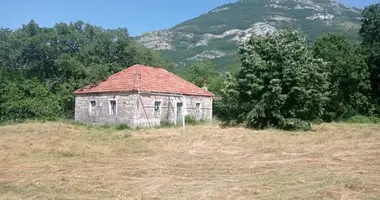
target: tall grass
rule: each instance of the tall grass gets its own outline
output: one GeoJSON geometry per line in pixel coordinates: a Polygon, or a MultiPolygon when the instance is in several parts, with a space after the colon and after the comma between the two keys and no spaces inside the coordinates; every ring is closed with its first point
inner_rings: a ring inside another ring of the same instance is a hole
{"type": "Polygon", "coordinates": [[[345,121],[345,122],[350,123],[354,123],[371,124],[380,124],[380,118],[375,116],[367,116],[358,115],[354,116],[346,120],[345,121]]]}
{"type": "Polygon", "coordinates": [[[181,128],[159,129],[146,129],[126,131],[119,131],[113,126],[106,128],[91,127],[87,129],[79,128],[69,123],[37,123],[33,122],[0,127],[0,199],[86,199],[189,199],[263,199],[377,199],[380,195],[380,158],[380,125],[336,123],[316,125],[314,132],[291,132],[276,130],[253,130],[242,128],[222,128],[216,125],[188,126],[184,135],[181,128]]]}

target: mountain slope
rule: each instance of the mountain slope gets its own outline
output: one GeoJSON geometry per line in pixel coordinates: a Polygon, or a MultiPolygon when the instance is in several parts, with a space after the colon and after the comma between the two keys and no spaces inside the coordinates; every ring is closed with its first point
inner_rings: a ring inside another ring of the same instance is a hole
{"type": "Polygon", "coordinates": [[[360,16],[361,10],[349,7],[339,3],[334,0],[241,0],[235,3],[225,4],[197,17],[179,24],[168,30],[155,31],[146,33],[136,38],[138,42],[149,48],[161,51],[162,56],[175,62],[182,66],[194,61],[204,59],[212,59],[220,69],[224,69],[229,65],[237,61],[236,51],[237,45],[253,35],[261,35],[274,32],[279,29],[292,27],[301,30],[310,39],[314,39],[321,34],[331,32],[340,32],[346,35],[349,39],[354,40],[358,37],[357,32],[360,27],[360,16]]]}

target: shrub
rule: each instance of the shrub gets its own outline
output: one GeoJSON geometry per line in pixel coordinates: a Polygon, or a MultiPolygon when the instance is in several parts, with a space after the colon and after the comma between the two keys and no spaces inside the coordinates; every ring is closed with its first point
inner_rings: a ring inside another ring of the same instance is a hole
{"type": "Polygon", "coordinates": [[[172,122],[168,121],[167,121],[161,121],[160,128],[169,128],[177,126],[172,122]]]}
{"type": "Polygon", "coordinates": [[[126,124],[104,124],[100,126],[100,128],[105,129],[112,129],[120,131],[123,130],[127,130],[131,128],[126,124]]]}
{"type": "Polygon", "coordinates": [[[120,131],[121,130],[126,130],[130,129],[128,125],[126,124],[119,124],[115,126],[115,129],[120,131]]]}
{"type": "Polygon", "coordinates": [[[283,123],[281,124],[279,128],[289,131],[298,131],[296,130],[308,131],[312,130],[312,128],[311,123],[298,119],[290,118],[292,119],[285,119],[283,123]]]}
{"type": "Polygon", "coordinates": [[[190,115],[186,115],[188,116],[185,116],[185,123],[188,125],[196,125],[198,123],[195,117],[190,115]]]}

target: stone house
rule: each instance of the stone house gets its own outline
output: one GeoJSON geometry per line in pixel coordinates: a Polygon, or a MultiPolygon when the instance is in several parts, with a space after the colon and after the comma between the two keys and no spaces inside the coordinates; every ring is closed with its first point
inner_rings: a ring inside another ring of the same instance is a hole
{"type": "Polygon", "coordinates": [[[96,85],[90,85],[79,89],[74,92],[75,98],[75,120],[86,123],[109,124],[113,123],[126,124],[130,127],[147,127],[158,126],[163,122],[178,123],[182,123],[185,115],[192,115],[198,120],[212,120],[212,104],[214,95],[206,90],[199,87],[162,68],[156,68],[140,65],[134,65],[122,71],[110,76],[107,80],[96,85]]]}

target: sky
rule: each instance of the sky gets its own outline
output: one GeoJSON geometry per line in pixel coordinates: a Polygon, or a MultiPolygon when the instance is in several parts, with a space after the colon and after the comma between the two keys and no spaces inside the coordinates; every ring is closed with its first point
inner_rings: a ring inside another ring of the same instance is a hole
{"type": "MultiPolygon", "coordinates": [[[[74,22],[80,20],[88,23],[106,28],[111,28],[126,27],[132,36],[139,35],[145,32],[154,30],[167,29],[175,25],[204,13],[218,6],[228,3],[232,3],[237,0],[0,0],[0,27],[4,27],[14,29],[19,28],[33,19],[41,26],[46,27],[52,27],[58,22],[74,22]]],[[[362,8],[367,5],[380,2],[380,0],[339,0],[341,2],[354,7],[362,8]]]]}

